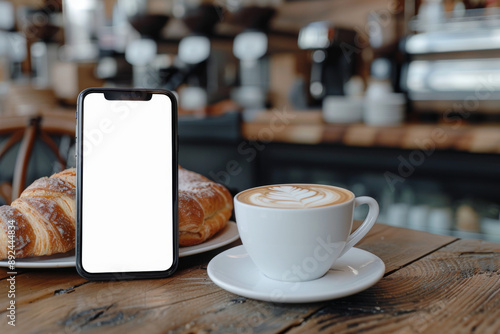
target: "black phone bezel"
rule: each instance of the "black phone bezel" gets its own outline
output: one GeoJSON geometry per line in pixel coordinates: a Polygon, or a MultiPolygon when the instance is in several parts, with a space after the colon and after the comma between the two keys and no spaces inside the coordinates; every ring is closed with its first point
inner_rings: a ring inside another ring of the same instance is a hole
{"type": "Polygon", "coordinates": [[[76,136],[77,153],[76,157],[77,171],[77,185],[76,198],[77,214],[76,218],[77,224],[76,251],[76,269],[79,275],[88,280],[122,280],[139,279],[162,278],[170,276],[174,273],[177,268],[179,260],[178,231],[178,140],[177,101],[175,96],[172,92],[162,89],[92,88],[87,88],[78,95],[76,117],[77,121],[76,136]],[[162,94],[167,96],[170,100],[172,104],[172,174],[173,222],[172,226],[173,230],[173,261],[171,267],[164,271],[117,272],[92,273],[85,270],[82,264],[82,213],[81,209],[82,203],[83,181],[83,170],[84,156],[79,152],[83,152],[83,119],[84,115],[83,102],[86,96],[93,93],[103,93],[110,100],[150,100],[153,94],[162,94]]]}

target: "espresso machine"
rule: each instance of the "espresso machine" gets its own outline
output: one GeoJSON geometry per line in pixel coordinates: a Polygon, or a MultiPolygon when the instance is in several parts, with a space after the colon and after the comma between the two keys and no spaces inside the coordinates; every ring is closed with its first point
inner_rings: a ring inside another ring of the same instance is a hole
{"type": "Polygon", "coordinates": [[[329,22],[325,21],[311,23],[303,27],[299,32],[298,43],[299,47],[304,50],[310,50],[311,60],[312,65],[308,85],[308,98],[310,106],[321,106],[324,96],[333,95],[344,95],[344,84],[350,79],[354,72],[356,63],[356,53],[348,51],[355,48],[355,32],[352,30],[336,27],[329,22]]]}
{"type": "Polygon", "coordinates": [[[163,83],[163,87],[172,90],[176,90],[182,85],[186,85],[179,92],[179,99],[180,107],[186,110],[203,110],[206,105],[210,102],[212,96],[217,89],[217,85],[212,81],[216,79],[216,75],[207,75],[213,67],[214,58],[212,44],[210,39],[213,33],[214,28],[220,19],[221,7],[216,4],[207,3],[202,1],[177,1],[174,6],[173,10],[173,14],[183,21],[184,24],[191,33],[181,39],[178,46],[178,53],[177,58],[173,65],[162,70],[160,74],[163,83]]]}
{"type": "Polygon", "coordinates": [[[434,114],[455,114],[455,117],[463,117],[471,119],[480,115],[499,118],[500,112],[500,41],[498,37],[500,33],[500,8],[488,8],[485,10],[477,9],[468,10],[459,16],[454,14],[433,25],[431,30],[427,23],[418,16],[410,22],[410,28],[417,33],[407,37],[403,44],[407,59],[402,71],[401,86],[407,92],[413,111],[423,116],[430,116],[434,114]]]}
{"type": "Polygon", "coordinates": [[[244,27],[244,30],[235,37],[233,44],[233,54],[239,61],[239,77],[240,85],[232,91],[232,98],[245,108],[256,109],[261,109],[265,107],[267,98],[267,92],[269,88],[269,60],[267,55],[268,49],[268,36],[269,24],[276,12],[275,8],[271,6],[259,6],[255,5],[243,6],[234,11],[231,20],[236,24],[244,27]]]}
{"type": "MultiPolygon", "coordinates": [[[[169,9],[168,3],[159,5],[157,1],[145,0],[120,0],[118,3],[120,10],[124,12],[128,21],[133,28],[139,33],[140,37],[127,44],[125,51],[125,58],[132,66],[134,87],[151,88],[157,88],[159,85],[158,71],[150,67],[157,55],[158,43],[163,27],[168,23],[170,17],[165,14],[169,9]]],[[[115,10],[115,17],[118,15],[115,10]]]]}

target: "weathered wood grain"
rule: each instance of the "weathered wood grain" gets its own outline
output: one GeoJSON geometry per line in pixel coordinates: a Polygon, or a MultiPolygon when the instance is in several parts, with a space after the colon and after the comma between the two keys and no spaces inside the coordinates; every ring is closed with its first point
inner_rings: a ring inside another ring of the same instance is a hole
{"type": "Polygon", "coordinates": [[[384,262],[386,266],[386,273],[396,270],[438,249],[458,239],[454,237],[432,234],[427,232],[411,230],[403,228],[388,226],[386,229],[371,236],[362,241],[357,247],[368,251],[380,257],[384,262]]]}
{"type": "MultiPolygon", "coordinates": [[[[17,272],[16,279],[16,301],[18,305],[35,301],[42,298],[64,293],[71,293],[76,287],[89,282],[78,275],[75,268],[26,269],[21,268],[14,270],[17,272]]],[[[207,263],[211,258],[209,253],[196,256],[181,258],[178,270],[180,272],[185,269],[194,266],[200,266],[207,263]]],[[[0,293],[6,290],[9,284],[5,279],[10,277],[8,268],[0,268],[0,293]]],[[[10,301],[5,294],[0,294],[0,312],[3,312],[3,306],[10,301]]],[[[242,244],[238,241],[227,246],[232,247],[242,244]]]]}
{"type": "MultiPolygon", "coordinates": [[[[298,325],[328,304],[314,304],[286,305],[261,302],[237,296],[221,289],[211,282],[206,273],[206,265],[211,258],[222,250],[218,250],[181,260],[181,270],[172,277],[167,279],[117,282],[91,282],[66,291],[63,287],[75,278],[73,273],[44,272],[48,276],[37,278],[36,272],[30,274],[33,280],[47,281],[47,286],[41,284],[37,287],[41,292],[31,292],[24,303],[18,310],[18,325],[16,329],[22,332],[52,333],[56,332],[71,333],[75,332],[86,333],[102,332],[109,333],[137,332],[152,333],[170,332],[175,333],[215,332],[222,333],[247,332],[272,333],[279,332],[298,325]],[[52,290],[62,289],[60,293],[47,293],[52,290]],[[70,279],[65,283],[61,282],[64,278],[70,279]]],[[[440,236],[377,224],[359,246],[374,253],[383,259],[389,272],[414,261],[454,240],[453,238],[440,236]]],[[[30,289],[34,284],[28,280],[22,282],[30,289]]],[[[1,318],[6,313],[0,313],[1,318]]]]}
{"type": "Polygon", "coordinates": [[[17,329],[24,333],[28,333],[32,331],[52,333],[63,332],[72,332],[73,330],[98,327],[104,322],[110,328],[124,321],[133,319],[137,308],[154,308],[158,305],[181,302],[192,298],[192,294],[203,295],[210,293],[205,290],[206,285],[200,280],[186,281],[182,279],[189,271],[198,270],[205,271],[201,269],[194,268],[183,271],[180,277],[157,280],[153,280],[110,282],[90,282],[69,291],[61,290],[49,297],[36,300],[19,308],[17,313],[18,321],[17,329]]]}
{"type": "MultiPolygon", "coordinates": [[[[246,333],[273,333],[282,332],[289,328],[300,324],[308,317],[324,307],[321,303],[312,304],[288,305],[266,303],[244,298],[245,308],[232,307],[213,314],[209,313],[194,319],[188,328],[179,328],[172,333],[192,333],[210,331],[213,323],[217,323],[217,333],[233,333],[235,329],[234,324],[244,324],[239,329],[246,333]],[[253,314],[248,309],[262,309],[270,305],[288,311],[281,315],[278,323],[277,319],[261,316],[258,322],[252,324],[245,320],[252,318],[253,314]],[[307,309],[297,314],[297,307],[307,309]]],[[[406,263],[410,263],[455,240],[453,237],[445,237],[427,233],[377,224],[357,247],[370,251],[380,257],[386,264],[386,273],[398,269],[406,263]],[[407,250],[401,251],[404,246],[407,250]]],[[[243,298],[227,292],[227,299],[236,298],[243,298]]],[[[356,228],[361,222],[356,222],[356,228]]]]}
{"type": "Polygon", "coordinates": [[[414,263],[399,270],[384,278],[375,286],[359,294],[332,302],[305,322],[287,332],[291,334],[308,332],[341,333],[445,333],[451,330],[455,333],[500,333],[500,245],[476,240],[459,240],[414,263]]]}
{"type": "MultiPolygon", "coordinates": [[[[48,326],[46,332],[55,332],[66,331],[76,329],[75,325],[94,317],[99,318],[95,323],[89,324],[91,328],[96,323],[104,322],[109,324],[109,319],[100,318],[101,311],[109,309],[108,300],[141,300],[140,304],[144,307],[154,307],[155,298],[150,298],[147,294],[143,293],[144,289],[152,289],[169,284],[169,280],[176,279],[181,288],[174,287],[171,292],[183,296],[183,285],[189,288],[189,284],[184,284],[187,278],[182,278],[185,274],[197,269],[206,274],[206,264],[217,252],[213,251],[207,253],[180,259],[179,267],[176,276],[163,280],[115,282],[89,282],[80,277],[74,268],[64,269],[56,269],[34,270],[16,277],[16,304],[21,307],[17,309],[18,317],[24,317],[31,320],[17,323],[16,329],[24,332],[39,331],[43,322],[48,326]],[[59,317],[70,310],[72,305],[84,305],[84,311],[76,313],[74,318],[67,319],[62,322],[64,326],[56,326],[62,324],[59,317]],[[76,292],[80,288],[87,284],[91,286],[87,289],[74,300],[72,298],[62,299],[57,297],[69,295],[76,292]],[[40,315],[41,321],[31,321],[33,315],[36,320],[36,315],[40,315]],[[122,299],[121,294],[125,292],[128,297],[122,299]],[[55,325],[58,329],[53,329],[52,325],[55,325]],[[45,298],[49,302],[42,302],[45,298]],[[149,299],[147,303],[144,298],[149,299]]],[[[1,294],[0,299],[1,305],[9,301],[6,295],[1,294]]],[[[5,291],[7,281],[0,282],[0,287],[5,291]]],[[[6,316],[3,306],[0,310],[0,317],[6,316]]],[[[225,247],[234,247],[240,243],[235,242],[225,247]]],[[[123,305],[124,308],[132,308],[133,303],[129,306],[123,305]]],[[[5,323],[0,323],[0,333],[2,327],[5,323]]],[[[193,282],[199,281],[196,277],[193,282]]],[[[191,298],[188,294],[185,298],[191,298]]],[[[203,291],[198,294],[203,295],[203,291]]]]}
{"type": "MultiPolygon", "coordinates": [[[[6,268],[0,268],[0,280],[2,280],[9,277],[10,275],[6,273],[10,272],[11,271],[6,268]]],[[[17,270],[15,271],[18,273],[21,271],[17,270]]]]}
{"type": "MultiPolygon", "coordinates": [[[[34,270],[28,271],[21,274],[15,275],[16,297],[16,305],[19,307],[24,304],[30,303],[36,300],[43,298],[50,297],[55,294],[70,293],[75,287],[88,282],[77,274],[73,267],[68,269],[34,270]]],[[[9,282],[5,279],[0,281],[0,310],[3,311],[8,306],[9,300],[3,292],[8,290],[9,282]]]]}

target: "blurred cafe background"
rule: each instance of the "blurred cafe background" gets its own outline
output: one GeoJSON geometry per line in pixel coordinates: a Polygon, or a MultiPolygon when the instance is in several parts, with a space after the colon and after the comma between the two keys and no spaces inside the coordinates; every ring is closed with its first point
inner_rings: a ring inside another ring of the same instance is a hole
{"type": "MultiPolygon", "coordinates": [[[[163,88],[175,91],[179,102],[180,164],[227,186],[234,193],[256,185],[290,182],[331,184],[349,188],[357,195],[371,195],[381,203],[381,223],[452,235],[500,241],[500,0],[59,0],[0,0],[0,204],[9,203],[37,178],[74,165],[75,108],[78,92],[88,87],[126,87],[163,88]]],[[[148,194],[131,194],[131,202],[148,194]]],[[[364,217],[362,208],[355,211],[357,219],[364,217]]],[[[148,170],[146,165],[131,180],[148,170]]]]}

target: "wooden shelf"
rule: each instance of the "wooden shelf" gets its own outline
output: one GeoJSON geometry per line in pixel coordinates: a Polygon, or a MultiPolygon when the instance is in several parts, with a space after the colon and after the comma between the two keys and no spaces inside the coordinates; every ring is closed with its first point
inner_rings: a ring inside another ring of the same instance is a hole
{"type": "Polygon", "coordinates": [[[448,149],[476,153],[489,153],[500,154],[500,124],[473,125],[469,124],[404,124],[400,126],[384,127],[370,126],[362,123],[350,124],[330,124],[323,121],[320,111],[292,112],[287,112],[285,119],[282,113],[280,118],[278,112],[264,112],[258,115],[254,121],[243,123],[242,128],[243,137],[250,140],[258,140],[264,142],[272,141],[289,143],[308,144],[316,144],[329,143],[350,146],[403,148],[401,149],[443,150],[448,149]]]}

